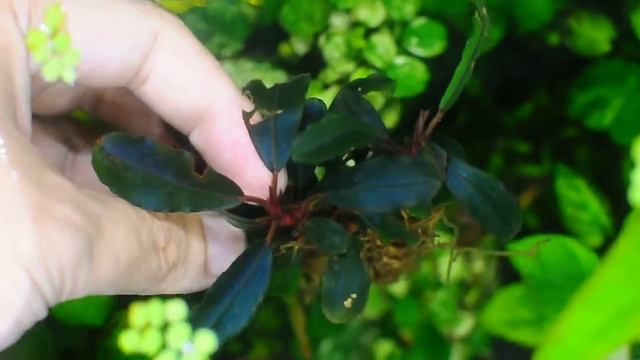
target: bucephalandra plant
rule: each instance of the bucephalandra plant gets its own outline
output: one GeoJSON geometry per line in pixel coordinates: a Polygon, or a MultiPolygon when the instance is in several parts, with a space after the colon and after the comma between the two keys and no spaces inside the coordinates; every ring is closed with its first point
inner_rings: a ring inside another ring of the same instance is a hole
{"type": "MultiPolygon", "coordinates": [[[[420,114],[411,137],[407,139],[395,139],[387,132],[380,115],[364,96],[372,91],[387,96],[393,93],[394,83],[383,75],[374,75],[353,81],[340,91],[329,106],[319,99],[305,97],[311,80],[306,74],[268,88],[260,81],[252,81],[243,88],[256,107],[244,115],[247,128],[256,150],[265,165],[273,174],[269,196],[265,199],[245,195],[233,181],[209,168],[201,173],[195,173],[193,154],[164,146],[152,140],[119,133],[105,135],[93,151],[93,166],[100,180],[116,194],[135,205],[152,211],[175,212],[223,211],[233,224],[247,231],[250,244],[207,292],[201,304],[195,308],[190,320],[194,327],[212,328],[220,344],[239,333],[249,322],[266,293],[273,269],[302,265],[309,281],[302,289],[304,299],[312,298],[319,292],[324,313],[329,320],[339,323],[350,321],[362,311],[367,301],[371,282],[388,283],[414,268],[419,257],[439,248],[451,249],[453,259],[458,248],[455,242],[445,242],[438,236],[437,226],[443,224],[456,229],[454,214],[463,212],[476,219],[486,231],[500,240],[510,239],[520,230],[521,216],[517,203],[500,182],[466,161],[464,151],[458,143],[435,132],[435,128],[458,98],[469,78],[488,32],[488,17],[483,1],[477,0],[473,34],[465,46],[461,60],[433,118],[427,110],[420,114]],[[285,170],[290,178],[285,192],[278,192],[278,173],[285,170]],[[264,120],[254,124],[249,121],[257,114],[264,120]]],[[[140,305],[133,304],[128,317],[133,330],[142,322],[153,331],[140,333],[139,345],[128,347],[136,336],[131,332],[121,334],[121,348],[156,356],[162,347],[154,341],[163,337],[157,328],[166,323],[160,320],[138,321],[140,305]]],[[[189,338],[190,327],[172,317],[164,337],[171,350],[189,338]]],[[[158,300],[152,300],[142,308],[160,314],[158,300]]]]}
{"type": "Polygon", "coordinates": [[[143,355],[156,360],[202,360],[209,359],[217,350],[219,346],[219,340],[215,332],[207,328],[194,329],[189,322],[189,309],[187,303],[182,298],[173,298],[166,300],[158,298],[152,298],[146,301],[136,301],[130,304],[127,313],[127,326],[118,332],[117,341],[118,347],[126,355],[143,355]]]}
{"type": "Polygon", "coordinates": [[[70,34],[66,31],[67,21],[66,15],[60,3],[53,3],[46,8],[43,18],[42,24],[38,27],[29,29],[25,37],[26,46],[30,53],[33,61],[36,65],[40,66],[40,71],[44,81],[52,83],[61,80],[70,85],[75,83],[77,76],[77,67],[80,61],[80,51],[73,46],[70,34]]]}

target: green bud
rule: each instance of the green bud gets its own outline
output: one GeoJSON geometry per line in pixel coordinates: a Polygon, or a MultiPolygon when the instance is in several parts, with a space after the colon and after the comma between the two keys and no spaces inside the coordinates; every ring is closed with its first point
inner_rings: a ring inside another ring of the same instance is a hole
{"type": "Polygon", "coordinates": [[[188,305],[184,299],[180,298],[173,298],[165,301],[165,314],[167,322],[172,323],[176,322],[180,322],[186,320],[189,314],[189,309],[188,305]]]}
{"type": "Polygon", "coordinates": [[[161,352],[156,356],[152,359],[155,360],[178,360],[179,357],[177,352],[173,350],[166,349],[161,352]]]}
{"type": "Polygon", "coordinates": [[[193,347],[197,352],[202,353],[209,355],[215,353],[218,349],[220,344],[219,339],[217,335],[213,330],[206,328],[200,328],[195,331],[193,338],[193,347]]]}
{"type": "Polygon", "coordinates": [[[162,333],[159,329],[153,328],[148,328],[142,332],[140,344],[139,348],[139,352],[150,357],[156,355],[164,346],[162,333]]]}
{"type": "Polygon", "coordinates": [[[192,327],[189,323],[185,322],[178,322],[170,325],[167,329],[165,333],[165,340],[169,348],[176,349],[181,349],[186,342],[190,340],[193,332],[192,327]]]}
{"type": "Polygon", "coordinates": [[[55,33],[62,29],[66,20],[66,15],[65,17],[64,11],[60,3],[56,3],[49,6],[46,10],[44,17],[44,23],[49,31],[51,33],[55,33]]]}
{"type": "Polygon", "coordinates": [[[137,329],[141,329],[147,325],[149,316],[148,315],[147,304],[142,301],[135,301],[130,304],[128,309],[127,316],[127,321],[130,327],[137,329]]]}
{"type": "Polygon", "coordinates": [[[138,352],[141,338],[140,332],[134,329],[129,328],[123,330],[118,334],[117,341],[117,346],[123,353],[129,355],[138,352]]]}
{"type": "Polygon", "coordinates": [[[27,47],[29,51],[33,52],[47,46],[49,41],[49,37],[47,33],[39,29],[30,29],[27,33],[25,40],[27,47]]]}
{"type": "Polygon", "coordinates": [[[58,34],[53,37],[52,41],[53,49],[57,52],[64,53],[71,49],[71,38],[68,32],[59,32],[58,34]]]}
{"type": "Polygon", "coordinates": [[[162,327],[165,323],[165,308],[164,301],[159,298],[152,298],[147,301],[148,320],[151,326],[162,327]]]}
{"type": "Polygon", "coordinates": [[[47,82],[55,82],[62,77],[63,69],[63,64],[61,60],[57,58],[52,58],[42,65],[41,72],[43,79],[47,82]]]}

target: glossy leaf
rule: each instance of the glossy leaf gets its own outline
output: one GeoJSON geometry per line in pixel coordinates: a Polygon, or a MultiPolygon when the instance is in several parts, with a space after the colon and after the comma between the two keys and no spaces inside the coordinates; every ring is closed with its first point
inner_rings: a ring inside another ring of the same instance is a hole
{"type": "Polygon", "coordinates": [[[195,173],[193,169],[194,165],[192,156],[187,152],[172,149],[157,143],[154,140],[117,133],[113,133],[103,137],[93,150],[92,165],[101,182],[107,186],[112,192],[135,205],[148,210],[168,212],[195,212],[230,208],[239,204],[242,193],[239,187],[229,179],[209,169],[201,176],[195,173]]]}
{"type": "Polygon", "coordinates": [[[317,123],[311,125],[303,132],[296,137],[293,146],[293,158],[296,162],[312,164],[318,164],[323,162],[343,155],[352,149],[362,147],[370,144],[379,135],[374,129],[362,123],[338,114],[329,113],[324,119],[317,123]]]}
{"type": "Polygon", "coordinates": [[[448,43],[447,29],[445,25],[436,20],[425,17],[419,17],[412,20],[405,29],[402,36],[402,45],[407,51],[416,56],[424,58],[432,58],[441,54],[446,50],[448,43]]]}
{"type": "Polygon", "coordinates": [[[374,158],[338,174],[329,173],[324,183],[324,188],[327,193],[327,201],[341,207],[352,208],[368,212],[389,212],[422,203],[428,204],[440,189],[441,183],[438,174],[424,167],[422,163],[405,156],[391,156],[374,158]]]}
{"type": "Polygon", "coordinates": [[[578,76],[570,92],[567,113],[571,118],[581,121],[588,127],[595,130],[607,131],[614,141],[620,144],[629,145],[636,135],[640,134],[640,121],[637,121],[637,115],[640,111],[640,65],[622,60],[604,60],[589,66],[578,76]]]}
{"type": "Polygon", "coordinates": [[[195,326],[209,327],[214,330],[222,342],[239,333],[250,321],[256,309],[262,301],[267,290],[270,278],[272,263],[272,249],[266,244],[254,244],[245,250],[217,280],[206,293],[202,302],[194,309],[193,320],[195,326]]]}
{"type": "Polygon", "coordinates": [[[419,240],[418,234],[409,230],[404,222],[390,214],[371,213],[361,214],[361,215],[366,224],[375,231],[383,243],[387,244],[400,241],[410,245],[416,244],[419,240]]]}
{"type": "Polygon", "coordinates": [[[327,111],[327,107],[325,103],[320,99],[316,98],[309,98],[305,100],[301,123],[298,131],[303,131],[310,125],[318,122],[326,115],[327,111]]]}
{"type": "Polygon", "coordinates": [[[504,240],[512,238],[520,229],[522,221],[522,216],[516,200],[504,187],[502,183],[494,179],[484,172],[454,157],[449,157],[448,163],[446,185],[456,200],[491,233],[504,240]]]}
{"type": "Polygon", "coordinates": [[[431,77],[431,73],[427,65],[421,60],[412,56],[402,55],[397,55],[385,69],[385,74],[395,81],[397,85],[394,94],[397,98],[406,98],[418,95],[426,89],[431,77]]]}
{"type": "Polygon", "coordinates": [[[303,113],[306,94],[310,79],[307,75],[297,77],[286,83],[277,84],[272,87],[268,88],[260,81],[252,81],[244,88],[251,96],[257,111],[262,114],[263,120],[253,125],[247,123],[250,135],[256,149],[266,167],[272,171],[280,171],[286,164],[290,156],[293,140],[297,132],[303,113]]]}
{"type": "Polygon", "coordinates": [[[363,263],[360,257],[360,251],[361,247],[360,240],[356,238],[352,238],[348,252],[343,255],[331,257],[328,262],[326,271],[323,277],[321,295],[322,308],[325,315],[329,320],[335,323],[344,323],[353,319],[362,312],[367,302],[368,294],[370,283],[369,276],[363,263]]]}
{"type": "Polygon", "coordinates": [[[473,31],[471,36],[467,41],[464,48],[461,59],[455,70],[452,78],[440,102],[439,107],[440,111],[445,111],[449,110],[458,98],[469,80],[473,71],[475,63],[481,52],[482,47],[488,36],[489,30],[489,16],[483,0],[474,0],[476,11],[473,22],[473,31]]]}
{"type": "Polygon", "coordinates": [[[331,219],[323,217],[315,217],[310,219],[304,224],[303,233],[307,242],[332,255],[340,255],[346,253],[349,247],[350,240],[349,235],[342,225],[331,219]]]}
{"type": "Polygon", "coordinates": [[[589,360],[603,359],[618,348],[637,339],[640,331],[640,289],[637,285],[637,257],[640,252],[640,211],[636,210],[629,215],[617,239],[596,270],[579,289],[552,327],[533,357],[536,360],[550,360],[571,358],[589,360]]]}
{"type": "Polygon", "coordinates": [[[581,239],[589,246],[595,248],[601,246],[607,237],[613,234],[613,221],[608,206],[605,201],[595,189],[582,176],[571,169],[563,165],[557,165],[554,186],[563,222],[566,228],[577,237],[581,239]]]}

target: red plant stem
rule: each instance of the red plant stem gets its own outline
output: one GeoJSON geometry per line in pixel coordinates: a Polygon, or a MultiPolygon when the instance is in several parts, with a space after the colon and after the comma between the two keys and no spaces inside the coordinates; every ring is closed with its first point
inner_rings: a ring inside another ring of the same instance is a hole
{"type": "Polygon", "coordinates": [[[428,140],[436,127],[443,119],[445,112],[441,110],[433,117],[433,118],[429,124],[427,129],[424,134],[424,140],[428,140]]]}
{"type": "Polygon", "coordinates": [[[267,210],[269,210],[269,206],[268,201],[259,197],[255,196],[247,195],[245,195],[241,197],[241,201],[243,202],[256,204],[266,209],[267,210]]]}
{"type": "Polygon", "coordinates": [[[277,220],[273,220],[275,221],[272,221],[265,240],[267,244],[270,244],[274,236],[279,224],[277,220]]]}

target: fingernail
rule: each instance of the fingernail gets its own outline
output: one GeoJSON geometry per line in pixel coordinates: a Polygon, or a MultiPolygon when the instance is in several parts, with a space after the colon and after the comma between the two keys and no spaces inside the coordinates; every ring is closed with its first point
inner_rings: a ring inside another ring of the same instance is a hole
{"type": "Polygon", "coordinates": [[[228,268],[235,259],[243,252],[246,247],[246,238],[243,231],[234,227],[228,223],[224,216],[217,214],[207,214],[202,216],[204,231],[207,242],[207,265],[209,273],[217,277],[228,268]]]}

